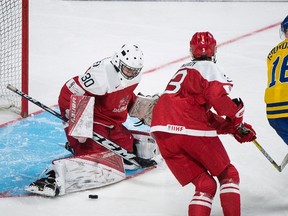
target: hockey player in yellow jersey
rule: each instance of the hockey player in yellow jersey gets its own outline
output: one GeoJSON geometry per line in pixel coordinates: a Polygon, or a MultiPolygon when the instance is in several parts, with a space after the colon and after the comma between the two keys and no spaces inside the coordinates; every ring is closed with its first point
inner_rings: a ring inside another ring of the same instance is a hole
{"type": "Polygon", "coordinates": [[[281,42],[271,50],[267,57],[267,66],[268,70],[267,74],[268,76],[267,83],[267,87],[265,93],[265,98],[267,118],[271,126],[284,141],[288,146],[288,15],[281,24],[281,28],[280,37],[285,39],[281,42]]]}

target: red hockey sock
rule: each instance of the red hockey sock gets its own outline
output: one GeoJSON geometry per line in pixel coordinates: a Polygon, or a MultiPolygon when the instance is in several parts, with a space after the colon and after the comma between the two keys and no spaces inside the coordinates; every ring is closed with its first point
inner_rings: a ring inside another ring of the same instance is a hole
{"type": "Polygon", "coordinates": [[[241,205],[240,200],[239,185],[234,183],[227,183],[220,186],[220,196],[221,204],[224,215],[225,216],[240,216],[241,214],[241,205]]]}
{"type": "Polygon", "coordinates": [[[189,216],[209,216],[211,212],[212,202],[212,198],[211,198],[204,193],[196,193],[193,197],[193,198],[189,206],[189,216]]]}

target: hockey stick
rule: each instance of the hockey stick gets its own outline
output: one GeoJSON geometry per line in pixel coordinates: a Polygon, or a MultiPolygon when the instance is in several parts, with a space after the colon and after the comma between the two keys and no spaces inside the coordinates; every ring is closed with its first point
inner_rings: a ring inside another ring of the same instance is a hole
{"type": "Polygon", "coordinates": [[[281,172],[287,164],[288,162],[288,154],[285,156],[281,164],[279,165],[277,164],[265,150],[258,142],[259,141],[255,140],[253,142],[256,146],[269,161],[279,172],[281,172]]]}
{"type": "MultiPolygon", "coordinates": [[[[130,153],[125,149],[113,142],[93,131],[93,135],[92,139],[98,144],[104,147],[117,155],[130,162],[139,167],[141,167],[141,166],[137,161],[142,160],[134,154],[130,153]]],[[[9,84],[8,83],[7,88],[10,90],[24,98],[38,106],[48,112],[65,122],[68,122],[68,119],[57,112],[38,101],[26,94],[22,92],[13,86],[9,84]]],[[[154,159],[150,161],[154,163],[153,165],[157,165],[157,163],[154,159]]]]}

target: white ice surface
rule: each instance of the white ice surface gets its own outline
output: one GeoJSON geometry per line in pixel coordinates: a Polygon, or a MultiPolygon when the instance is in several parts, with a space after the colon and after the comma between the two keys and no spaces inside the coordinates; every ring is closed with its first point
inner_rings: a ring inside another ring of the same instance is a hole
{"type": "MultiPolygon", "coordinates": [[[[30,0],[30,69],[29,90],[31,96],[49,106],[57,105],[58,93],[63,83],[72,76],[83,73],[95,61],[113,54],[114,50],[127,42],[137,42],[143,49],[145,56],[144,72],[189,55],[189,39],[195,31],[209,31],[213,33],[219,44],[282,21],[287,14],[288,3],[282,2],[271,3],[249,2],[240,3],[218,2],[177,2],[117,2],[38,0],[30,0]]],[[[174,216],[187,215],[187,207],[195,189],[192,185],[182,188],[164,164],[158,168],[144,175],[105,188],[77,193],[53,199],[38,197],[6,198],[0,199],[0,216],[28,216],[32,215],[43,216],[82,216],[174,216]],[[88,194],[99,194],[99,200],[88,200],[88,194]]],[[[263,98],[266,82],[266,56],[273,46],[280,42],[278,26],[254,34],[220,47],[218,51],[218,62],[235,82],[231,97],[241,97],[246,105],[245,121],[251,123],[257,132],[259,142],[276,162],[280,163],[288,152],[288,148],[267,123],[263,98]]],[[[252,143],[239,145],[232,137],[223,136],[222,139],[234,165],[239,169],[241,179],[242,216],[288,216],[288,167],[281,174],[276,170],[252,143]]],[[[186,59],[170,65],[145,75],[137,90],[145,94],[151,94],[162,92],[169,79],[186,59]]],[[[218,192],[213,203],[212,216],[222,215],[218,192]]],[[[1,112],[0,124],[19,117],[8,112],[1,112]]],[[[30,104],[30,113],[40,110],[37,106],[30,104]]]]}

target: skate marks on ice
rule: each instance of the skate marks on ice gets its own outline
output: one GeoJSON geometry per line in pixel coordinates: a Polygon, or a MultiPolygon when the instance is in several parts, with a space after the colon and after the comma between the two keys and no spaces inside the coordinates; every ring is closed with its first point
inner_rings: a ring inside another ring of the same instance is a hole
{"type": "Polygon", "coordinates": [[[62,158],[70,155],[70,153],[62,147],[57,144],[60,143],[65,143],[66,139],[62,127],[62,122],[44,111],[40,113],[29,117],[0,127],[0,173],[1,177],[0,182],[0,197],[15,196],[19,196],[28,194],[24,190],[25,185],[29,184],[36,179],[43,170],[50,164],[53,159],[62,158]]]}
{"type": "MultiPolygon", "coordinates": [[[[0,197],[28,196],[32,194],[25,191],[25,187],[37,179],[46,168],[50,165],[52,160],[73,156],[60,145],[66,142],[66,138],[62,126],[62,122],[47,112],[41,112],[27,118],[12,122],[8,124],[0,125],[0,197]]],[[[144,125],[136,128],[134,124],[138,119],[131,118],[125,122],[125,126],[134,130],[148,131],[149,127],[144,125]]],[[[146,172],[150,170],[139,169],[131,171],[126,171],[127,179],[128,179],[146,172]]]]}

